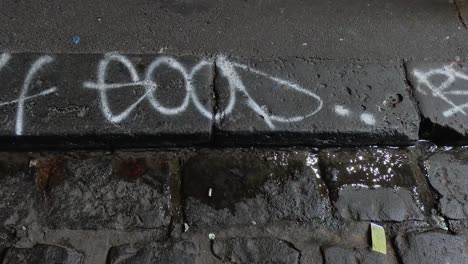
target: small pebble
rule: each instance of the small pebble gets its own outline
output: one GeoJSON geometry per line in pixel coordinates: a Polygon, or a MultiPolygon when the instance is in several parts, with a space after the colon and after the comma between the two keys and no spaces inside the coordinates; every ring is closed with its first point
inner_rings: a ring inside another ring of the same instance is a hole
{"type": "Polygon", "coordinates": [[[78,44],[80,41],[80,37],[78,36],[73,36],[72,38],[72,42],[76,44],[78,44]]]}

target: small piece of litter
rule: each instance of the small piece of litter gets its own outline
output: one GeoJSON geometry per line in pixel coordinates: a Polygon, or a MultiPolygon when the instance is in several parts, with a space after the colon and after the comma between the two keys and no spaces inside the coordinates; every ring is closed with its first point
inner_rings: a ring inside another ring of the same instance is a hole
{"type": "Polygon", "coordinates": [[[442,217],[438,215],[437,210],[433,209],[431,211],[432,218],[439,228],[440,228],[444,230],[448,230],[448,228],[446,224],[445,223],[445,219],[442,217]]]}
{"type": "Polygon", "coordinates": [[[209,188],[208,192],[208,196],[211,197],[212,197],[212,188],[209,188]]]}
{"type": "Polygon", "coordinates": [[[189,229],[189,225],[186,223],[184,223],[184,232],[187,232],[189,229]]]}
{"type": "Polygon", "coordinates": [[[208,236],[210,240],[214,240],[215,238],[215,234],[211,233],[208,235],[208,236]]]}
{"type": "Polygon", "coordinates": [[[76,44],[80,42],[80,37],[78,36],[73,36],[72,38],[72,42],[76,44]]]}
{"type": "Polygon", "coordinates": [[[36,160],[31,160],[29,164],[29,167],[35,167],[36,166],[38,161],[36,160]]]}
{"type": "Polygon", "coordinates": [[[22,226],[22,230],[25,231],[28,229],[24,226],[22,226]]]}
{"type": "Polygon", "coordinates": [[[371,224],[371,230],[372,246],[372,250],[383,254],[386,254],[386,240],[385,231],[383,227],[379,225],[372,223],[371,224]]]}

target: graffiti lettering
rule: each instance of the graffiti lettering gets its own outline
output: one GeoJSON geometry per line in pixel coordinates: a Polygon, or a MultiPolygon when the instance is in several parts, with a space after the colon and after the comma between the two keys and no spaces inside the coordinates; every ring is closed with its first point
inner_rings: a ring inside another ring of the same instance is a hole
{"type": "Polygon", "coordinates": [[[141,79],[133,64],[124,56],[116,53],[108,53],[98,66],[97,82],[84,82],[84,87],[98,90],[100,94],[102,112],[110,122],[118,123],[126,119],[135,108],[147,98],[153,109],[164,115],[177,115],[182,113],[186,110],[190,103],[194,104],[196,108],[204,117],[218,121],[231,113],[235,109],[237,94],[242,94],[246,100],[246,105],[259,115],[261,115],[266,123],[271,129],[275,128],[274,122],[280,123],[299,122],[306,118],[314,115],[321,110],[323,103],[321,98],[314,93],[294,83],[275,77],[242,64],[231,62],[224,57],[220,57],[213,60],[202,60],[191,69],[186,69],[182,64],[172,57],[159,57],[152,62],[148,67],[145,74],[145,78],[141,79]],[[244,70],[264,77],[280,85],[287,88],[303,94],[311,99],[311,103],[312,109],[308,113],[291,116],[272,115],[268,113],[251,97],[237,70],[244,70]],[[198,72],[205,67],[212,67],[215,61],[219,71],[228,80],[230,98],[226,107],[215,114],[209,109],[206,109],[200,101],[196,92],[193,79],[198,72]],[[183,76],[186,94],[182,102],[179,106],[172,108],[165,107],[157,100],[155,96],[158,86],[153,79],[154,72],[161,66],[167,66],[177,71],[183,76]],[[120,113],[116,114],[111,111],[107,93],[108,89],[119,89],[131,86],[142,86],[145,90],[145,94],[137,100],[126,109],[120,113]],[[105,82],[109,64],[112,60],[118,62],[125,66],[130,74],[131,82],[127,83],[117,83],[109,84],[105,82]]]}
{"type": "MultiPolygon", "coordinates": [[[[80,88],[96,90],[99,98],[100,110],[107,121],[116,124],[128,119],[138,106],[146,102],[153,110],[164,116],[177,116],[182,114],[191,106],[204,118],[217,122],[232,114],[237,106],[243,104],[257,115],[261,116],[264,123],[271,129],[275,129],[278,124],[300,122],[315,115],[322,110],[324,104],[321,98],[315,93],[294,82],[277,77],[247,65],[232,61],[223,55],[210,59],[202,59],[193,66],[188,67],[172,56],[157,56],[146,68],[143,72],[138,72],[132,61],[125,56],[117,53],[112,52],[104,55],[98,64],[96,77],[96,81],[83,81],[80,88]],[[267,109],[274,106],[260,104],[251,94],[253,87],[247,86],[241,77],[248,74],[260,77],[272,83],[275,88],[301,94],[307,101],[301,103],[308,109],[304,111],[286,114],[280,112],[272,113],[267,109]],[[215,111],[204,105],[198,94],[200,87],[196,87],[196,78],[203,75],[203,70],[212,70],[215,67],[220,77],[226,80],[229,97],[224,107],[215,111]],[[179,105],[170,107],[159,101],[157,95],[161,87],[154,79],[158,72],[164,68],[174,70],[182,76],[183,84],[183,98],[179,105]],[[113,110],[110,90],[131,89],[142,89],[142,94],[121,111],[117,112],[113,110]],[[108,77],[111,66],[120,64],[129,75],[127,82],[111,82],[108,77]]],[[[29,94],[35,79],[40,71],[43,71],[45,66],[53,62],[54,58],[47,55],[39,57],[32,63],[27,71],[18,96],[15,100],[0,102],[0,107],[8,105],[16,105],[15,130],[16,135],[23,135],[25,127],[25,103],[30,100],[52,94],[58,91],[59,87],[49,87],[36,94],[29,94]]],[[[428,81],[429,75],[434,73],[416,73],[422,83],[431,89],[434,94],[443,97],[445,86],[434,88],[428,81]]],[[[344,105],[335,105],[333,109],[335,114],[342,117],[359,117],[344,105]]],[[[468,79],[468,76],[449,69],[444,69],[443,73],[448,75],[447,86],[455,77],[468,79]]],[[[366,125],[372,126],[376,124],[376,120],[372,114],[364,113],[359,116],[361,122],[366,125]]],[[[5,53],[0,55],[0,71],[6,67],[12,58],[10,54],[5,53]]],[[[459,106],[453,105],[452,113],[458,111],[464,113],[465,105],[459,106]]],[[[468,94],[464,91],[451,91],[452,94],[468,94]]]]}
{"type": "Polygon", "coordinates": [[[439,98],[447,103],[451,107],[442,113],[446,117],[450,117],[457,113],[465,115],[467,114],[464,109],[468,107],[468,103],[460,105],[455,104],[449,97],[451,95],[468,95],[468,90],[448,90],[457,79],[468,80],[468,75],[462,72],[457,70],[451,65],[445,65],[443,67],[426,71],[414,70],[413,73],[417,80],[417,84],[416,88],[419,93],[427,95],[427,91],[433,96],[439,98]],[[438,75],[446,76],[446,79],[438,85],[431,82],[431,78],[438,75]]]}

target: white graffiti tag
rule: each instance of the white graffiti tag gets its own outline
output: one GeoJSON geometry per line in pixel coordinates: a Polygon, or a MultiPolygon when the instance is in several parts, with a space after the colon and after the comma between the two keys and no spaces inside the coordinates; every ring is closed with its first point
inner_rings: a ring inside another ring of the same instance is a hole
{"type": "Polygon", "coordinates": [[[210,65],[208,61],[203,61],[198,64],[189,72],[175,59],[168,57],[161,57],[152,62],[148,68],[144,80],[141,80],[133,64],[124,56],[114,53],[105,54],[105,59],[100,62],[98,68],[97,83],[89,82],[84,82],[84,87],[99,90],[100,94],[102,111],[106,118],[113,123],[118,123],[124,120],[144,99],[148,99],[153,108],[164,115],[176,115],[184,112],[191,100],[197,107],[204,116],[211,117],[210,111],[204,108],[194,91],[193,76],[204,67],[210,65]],[[166,65],[180,72],[184,78],[186,94],[184,100],[180,106],[172,108],[164,107],[156,98],[154,94],[157,90],[158,86],[152,79],[153,73],[156,69],[162,65],[166,65]],[[111,109],[107,94],[108,89],[117,89],[133,86],[141,86],[145,88],[145,94],[125,110],[118,114],[114,114],[111,109]],[[117,61],[124,65],[130,74],[131,82],[127,83],[122,83],[106,84],[108,64],[113,61],[117,61]]]}
{"type": "Polygon", "coordinates": [[[0,58],[0,70],[6,65],[11,57],[11,55],[6,53],[5,53],[1,55],[0,58]]]}
{"type": "Polygon", "coordinates": [[[296,84],[273,76],[245,65],[229,61],[223,57],[217,59],[216,65],[220,68],[221,73],[228,79],[230,90],[230,100],[227,107],[216,118],[216,120],[230,114],[233,110],[236,102],[236,92],[242,93],[247,100],[247,105],[259,115],[264,116],[264,120],[271,129],[275,128],[273,121],[280,123],[299,122],[304,120],[304,119],[314,115],[322,109],[323,103],[322,99],[314,93],[296,84]],[[269,114],[257,103],[253,100],[237,72],[236,68],[242,69],[269,79],[277,83],[283,87],[288,87],[309,97],[316,101],[316,106],[308,113],[300,115],[289,117],[269,114]]]}
{"type": "Polygon", "coordinates": [[[427,91],[433,96],[439,98],[447,103],[451,107],[442,113],[446,117],[450,117],[457,113],[465,115],[467,114],[464,109],[468,107],[468,103],[458,105],[449,98],[450,95],[460,96],[461,95],[468,95],[468,90],[449,90],[454,82],[458,79],[460,79],[468,81],[468,75],[454,68],[454,65],[447,65],[436,69],[432,69],[424,72],[419,70],[414,70],[413,73],[417,80],[417,84],[416,89],[421,93],[427,95],[427,91]],[[431,82],[431,78],[436,76],[444,76],[447,78],[438,85],[431,82]]]}
{"type": "MultiPolygon", "coordinates": [[[[230,61],[224,56],[201,60],[192,67],[188,67],[171,56],[158,56],[150,63],[142,76],[128,58],[115,52],[104,54],[103,59],[98,63],[97,78],[96,82],[86,81],[82,83],[84,88],[98,90],[100,102],[100,109],[106,119],[110,122],[116,124],[126,120],[137,107],[144,102],[149,103],[150,107],[162,115],[167,116],[174,116],[182,114],[192,105],[196,111],[206,118],[217,122],[230,115],[235,111],[236,105],[244,104],[257,115],[261,116],[266,125],[271,129],[275,129],[278,124],[300,122],[322,110],[324,103],[318,95],[293,82],[279,78],[241,63],[230,61]],[[241,74],[251,75],[262,78],[272,83],[273,91],[283,90],[298,93],[309,100],[305,103],[301,101],[301,106],[308,107],[308,111],[291,114],[273,114],[268,110],[270,105],[262,105],[254,99],[253,93],[242,79],[241,74]],[[196,78],[203,76],[202,70],[210,70],[216,69],[220,76],[225,79],[229,96],[224,108],[215,111],[203,104],[197,93],[196,78]],[[174,70],[179,73],[183,80],[184,97],[180,104],[174,107],[168,107],[158,100],[157,96],[159,85],[154,79],[155,75],[163,68],[174,70]],[[128,89],[131,88],[143,88],[143,93],[124,110],[117,113],[113,109],[109,94],[110,90],[128,89]],[[109,71],[112,64],[120,64],[129,75],[129,82],[116,83],[109,81],[109,71]]],[[[15,131],[16,135],[23,135],[25,124],[25,105],[27,101],[54,93],[59,89],[55,87],[51,87],[33,95],[29,95],[35,79],[40,71],[55,60],[50,56],[45,55],[36,59],[31,65],[27,72],[18,96],[15,100],[0,102],[0,107],[8,105],[16,105],[16,118],[15,131]]],[[[468,76],[449,68],[442,71],[447,77],[447,83],[434,88],[429,81],[431,74],[439,74],[438,70],[425,73],[415,72],[422,84],[426,85],[434,94],[450,102],[444,95],[449,94],[457,94],[468,95],[468,91],[444,91],[456,78],[462,78],[468,81],[468,76]]],[[[359,115],[343,105],[336,105],[333,109],[336,115],[347,118],[352,117],[359,118],[362,123],[369,126],[377,125],[377,120],[371,113],[365,112],[359,115]]],[[[9,54],[5,53],[0,55],[0,70],[4,69],[13,57],[9,54]]],[[[468,107],[464,105],[458,106],[452,103],[453,107],[452,112],[459,111],[465,114],[463,108],[468,107]]]]}
{"type": "MultiPolygon", "coordinates": [[[[40,96],[44,96],[53,93],[58,89],[55,87],[51,87],[37,94],[28,96],[28,92],[32,82],[34,78],[44,65],[49,63],[53,61],[53,58],[49,56],[42,56],[33,63],[28,72],[26,76],[21,89],[20,94],[18,99],[6,102],[0,102],[0,107],[6,105],[17,104],[16,119],[15,131],[16,135],[23,135],[24,117],[24,107],[26,101],[40,96]]],[[[0,58],[0,70],[7,64],[11,57],[11,54],[3,53],[0,58]]]]}
{"type": "Polygon", "coordinates": [[[236,103],[237,94],[241,93],[246,100],[246,105],[259,115],[261,115],[266,123],[271,129],[275,128],[274,122],[280,123],[299,122],[306,118],[314,115],[322,109],[323,103],[321,98],[314,93],[296,84],[273,76],[245,65],[229,61],[224,57],[219,57],[212,60],[202,60],[189,70],[174,58],[165,56],[156,58],[147,68],[144,79],[141,79],[137,71],[131,61],[124,56],[116,53],[108,53],[98,65],[97,82],[84,82],[83,87],[99,90],[101,102],[101,108],[104,115],[110,122],[118,123],[126,119],[136,107],[146,99],[155,110],[164,115],[177,115],[183,113],[192,102],[196,108],[204,117],[218,121],[232,113],[235,107],[236,103]],[[238,73],[238,69],[247,71],[266,78],[280,85],[301,93],[315,101],[311,110],[307,113],[289,117],[269,114],[252,98],[238,73]],[[198,97],[194,83],[194,78],[199,71],[206,67],[211,67],[215,64],[221,74],[228,80],[230,97],[226,107],[215,114],[211,110],[206,108],[201,102],[198,97]],[[153,79],[154,72],[159,68],[165,66],[171,68],[179,72],[183,76],[185,87],[185,96],[182,102],[179,106],[171,108],[163,106],[156,98],[155,93],[157,93],[158,86],[153,79]],[[108,90],[130,87],[139,86],[145,88],[145,93],[126,109],[117,114],[112,111],[107,94],[108,90]],[[127,69],[130,74],[131,82],[125,83],[106,83],[108,67],[111,61],[119,62],[127,69]]]}

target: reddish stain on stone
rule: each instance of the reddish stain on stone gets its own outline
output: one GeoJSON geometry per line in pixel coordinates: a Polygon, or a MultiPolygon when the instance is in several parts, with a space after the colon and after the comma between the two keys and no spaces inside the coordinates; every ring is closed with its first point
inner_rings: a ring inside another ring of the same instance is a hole
{"type": "Polygon", "coordinates": [[[120,175],[125,176],[131,178],[136,178],[140,177],[146,173],[148,169],[148,167],[145,159],[143,158],[140,158],[136,159],[130,159],[123,161],[120,165],[120,175]]]}
{"type": "Polygon", "coordinates": [[[53,175],[57,174],[57,163],[57,159],[53,158],[49,159],[36,160],[35,164],[36,170],[36,181],[37,187],[39,191],[44,192],[46,189],[49,179],[54,176],[53,175]]]}

